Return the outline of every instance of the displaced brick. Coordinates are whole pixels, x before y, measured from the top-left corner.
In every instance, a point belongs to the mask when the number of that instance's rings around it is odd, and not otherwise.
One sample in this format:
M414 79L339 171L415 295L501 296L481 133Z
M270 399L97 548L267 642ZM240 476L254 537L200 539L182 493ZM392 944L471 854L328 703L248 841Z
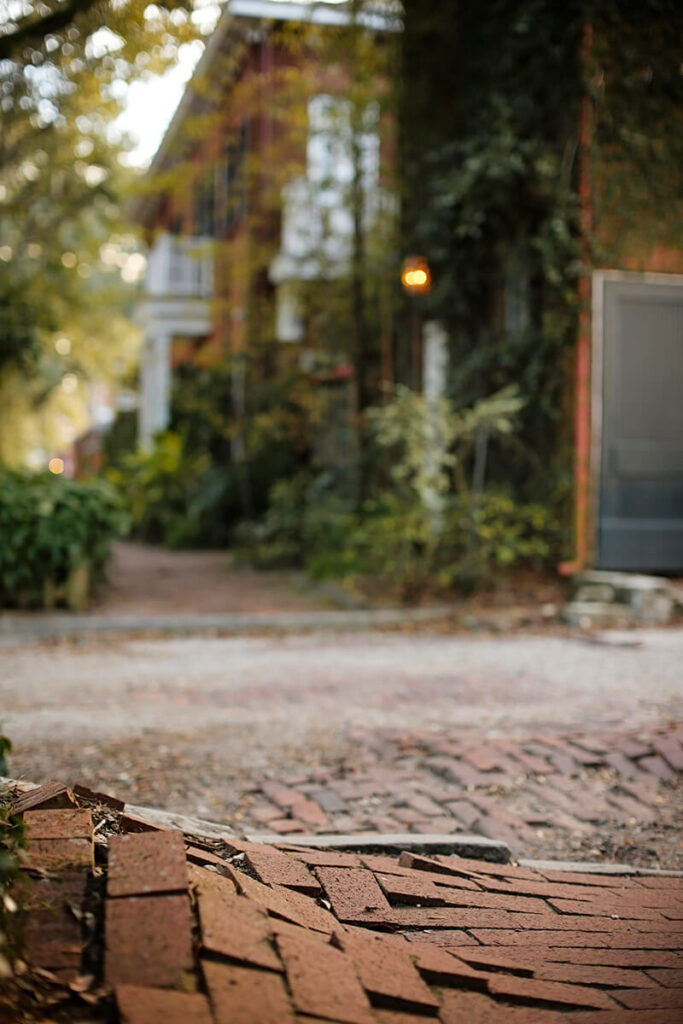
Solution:
M186 976L192 969L191 915L188 896L183 895L164 895L108 900L105 909L105 979L111 985L128 984L155 987L183 987Z
M35 870L56 871L66 867L80 867L91 868L93 864L93 845L91 839L81 838L66 838L64 839L39 839L29 840L27 845L28 867Z
M394 875L385 875L377 873L376 879L392 904L421 905L441 905L444 901L444 890L440 890L432 881L418 877L405 877Z
M403 933L403 938L412 943L411 944L423 942L428 938L429 944L438 948L445 948L458 947L469 945L479 948L479 943L465 931L454 929L441 929L434 931L430 931L428 936L419 931Z
M284 835L305 832L305 827L302 822L295 819L284 818L272 819L268 824L270 829L279 835Z
M542 915L526 914L513 914L509 911L472 908L444 907L415 908L411 907L395 907L383 918L389 923L405 928L437 929L506 928L528 928L531 920L539 920Z
M70 969L75 976L80 970L83 943L81 923L68 908L63 900L58 903L41 909L33 909L28 913L24 926L24 942L22 953L27 962L37 967L48 969Z
M544 951L544 958L548 961L556 961L577 964L602 965L619 967L664 968L670 968L679 967L681 954L662 950L651 950L625 949L613 950L602 948L595 949L554 948Z
M76 802L70 789L62 783L52 781L27 792L15 800L12 805L13 813L22 815L26 810L70 808L75 806Z
M449 990L444 992L442 1006L439 1019L444 1024L566 1024L566 1017L554 1011L535 1008L531 1010L527 1007L515 1007L497 1004L488 996L475 992Z
M240 892L267 909L269 913L304 927L330 934L337 928L337 921L328 911L319 906L314 899L277 885L269 887L234 869L228 869L229 877L233 879Z
M270 941L272 935L267 912L247 898L230 891L230 887L200 884L197 890L197 902L200 921L202 945L206 950L260 967L277 971L282 968Z
M683 966L676 969L660 969L648 970L648 974L659 984L665 987L683 988Z
M125 802L111 795L96 791L83 783L77 782L73 789L75 796L94 803L107 806L118 812L124 811Z
M110 840L107 892L110 897L152 894L187 890L188 880L183 835L176 831L116 836Z
M373 1020L368 999L358 980L351 960L332 946L314 944L287 936L279 936L277 940L278 948L285 967L293 1002L298 1012L350 1024L372 1024Z
M270 885L277 884L316 897L322 894L322 889L318 881L301 861L278 851L264 849L260 851L251 851L246 856L246 860L262 883Z
M309 850L294 846L284 847L292 856L311 866L348 867L358 867L362 866L361 856L354 854L332 850Z
M123 814L119 820L119 826L123 832L135 834L145 832L155 832L170 831L166 827L129 814Z
M583 986L566 984L493 974L488 977L488 987L491 994L511 998L558 1004L568 1006L582 1006L599 1009L613 1009L614 1004L607 995L600 991Z
M92 823L91 812L87 810L67 809L69 810L38 810L26 811L24 815L24 821L27 828L27 837L29 841L55 839L90 839L92 835Z
M601 898L597 897L589 901L580 901L569 899L549 899L549 904L562 914L577 915L603 915L608 917L613 916L628 920L662 920L657 910L640 906L634 903L622 900L609 894Z
M334 868L319 866L315 870L336 915L340 921L351 923L389 920L392 913L391 907L375 878L371 872L360 868Z
M381 1005L406 1010L422 1010L427 1012L438 1009L439 1004L420 976L413 962L415 956L411 947L400 939L368 932L364 934L349 931L335 934L333 940L351 959L361 984L375 1001L381 1000Z
M542 980L555 981L615 988L619 987L652 988L656 984L641 971L624 969L615 967L576 965L561 963L540 965L535 972L536 977Z
M610 994L628 1009L646 1010L653 1009L676 1009L683 1012L683 988L659 988L653 989L616 989Z
M668 763L675 772L683 772L683 746L672 736L665 736L661 735L656 737L653 744L655 749Z
M214 1014L215 1024L291 1024L294 1020L291 1003L281 976L277 974L203 959L202 968Z
M474 893L461 889L444 886L440 887L444 904L450 906L469 907L481 909L507 910L518 913L548 914L548 905L544 900L533 897L501 894L488 892L478 892Z
M660 932L654 933L645 933L635 932L619 933L600 931L589 932L542 930L519 930L472 927L472 935L484 945L500 945L514 947L529 945L543 945L555 947L603 948L629 950L650 949L677 950L680 946L680 936Z
M204 995L128 985L121 985L116 987L115 994L121 1024L191 1024L213 1024L208 1001Z
M461 987L467 987L483 991L487 991L487 975L471 966L449 951L441 948L436 948L427 941L410 943L410 952L419 971L430 983L446 987L452 986Z
M475 967L483 969L489 969L503 970L507 972L524 976L530 976L534 974L536 964L542 961L540 957L532 958L531 965L528 957L521 954L515 956L500 952L495 947L487 948L477 945L463 946L447 946L448 952Z
M678 1010L662 1010L630 1011L623 1009L607 1011L584 1012L562 1017L564 1024L680 1024L680 1014Z
M188 845L186 848L186 856L187 860L193 863L201 865L213 865L220 869L224 867L227 863L225 857L221 857L210 851L194 845Z

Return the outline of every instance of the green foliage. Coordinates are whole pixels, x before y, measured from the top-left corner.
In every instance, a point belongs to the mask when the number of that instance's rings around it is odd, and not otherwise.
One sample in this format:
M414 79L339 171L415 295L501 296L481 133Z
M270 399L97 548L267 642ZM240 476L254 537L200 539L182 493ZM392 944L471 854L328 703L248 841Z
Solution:
M0 775L6 775L8 770L7 766L6 755L11 752L12 746L11 741L6 737L0 734Z
M680 246L682 180L681 129L683 82L680 73L681 6L673 0L645 0L636 6L628 0L566 0L489 0L484 18L477 0L449 0L425 5L421 0L404 0L403 66L409 69L402 82L401 127L404 183L403 240L405 251L423 252L432 264L435 288L425 303L425 313L445 322L452 340L450 394L457 404L468 404L515 382L525 403L516 432L525 447L538 452L535 466L512 451L505 461L492 464L493 477L524 495L546 499L563 479L569 447L565 429L569 368L578 317L577 285L583 260L608 260L608 266L644 260L652 244ZM588 157L597 237L582 237L579 222L579 161ZM591 153L581 153L578 118L585 95L591 99Z
M184 450L182 440L177 434L166 432L158 437L151 451L139 451L122 459L119 468L111 467L106 476L122 495L131 518L132 531L135 536L154 543L163 543L172 548L195 545L199 542L202 516L202 482L210 468L210 460L207 454L189 454Z
M375 478L379 482L387 471L394 486L379 486L358 511L341 497L331 474L303 472L272 487L268 512L259 521L241 525L237 535L246 555L259 566L303 565L314 579L337 578L353 580L365 588L412 599L424 592L491 584L499 572L520 565L542 568L558 557L563 532L553 509L537 503L520 503L499 487L473 494L466 480L477 432L486 430L494 443L510 437L523 403L512 388L457 412L446 401L432 403L402 387L393 403L369 411L370 447L376 455Z
M10 814L8 809L0 806L0 983L10 977L12 973L11 959L15 951L16 935L14 917L18 907L10 895L10 889L18 877L24 857L25 839L23 822L17 817ZM0 735L0 750L9 748L9 741Z
M29 475L0 470L0 606L29 607L53 604L66 598L76 572L86 573L91 584L103 575L112 539L123 532L127 523L120 501L112 488L102 481L83 482L70 480L48 474Z

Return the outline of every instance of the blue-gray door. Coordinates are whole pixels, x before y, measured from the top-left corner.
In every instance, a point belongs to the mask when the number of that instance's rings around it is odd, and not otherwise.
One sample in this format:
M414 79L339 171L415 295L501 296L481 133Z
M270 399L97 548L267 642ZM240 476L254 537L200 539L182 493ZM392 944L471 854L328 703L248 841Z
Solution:
M683 569L683 284L675 278L670 283L646 281L635 276L604 282L601 464L598 509L597 567L608 569L638 571L679 572Z

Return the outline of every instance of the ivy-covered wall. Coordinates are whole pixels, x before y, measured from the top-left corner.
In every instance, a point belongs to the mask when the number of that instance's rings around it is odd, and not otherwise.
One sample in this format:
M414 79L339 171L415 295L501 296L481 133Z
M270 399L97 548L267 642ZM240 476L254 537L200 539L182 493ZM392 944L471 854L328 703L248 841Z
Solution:
M682 12L673 0L643 0L637 5L621 0L491 0L484 6L474 0L406 1L401 108L402 165L404 172L403 236L406 250L422 252L432 264L435 286L422 311L445 322L451 338L451 396L463 405L516 382L526 402L516 453L491 469L527 497L556 497L570 488L572 360L578 320L578 282L583 266L647 265L655 245L675 255L683 181L680 55ZM587 235L580 230L579 171L581 158L585 160L593 229ZM588 118L582 141L579 120L584 96Z

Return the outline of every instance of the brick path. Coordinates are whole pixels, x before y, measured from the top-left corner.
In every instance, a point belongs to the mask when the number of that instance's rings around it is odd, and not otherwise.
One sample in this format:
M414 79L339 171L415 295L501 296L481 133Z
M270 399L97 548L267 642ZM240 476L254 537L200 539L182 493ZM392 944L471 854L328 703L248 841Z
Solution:
M407 853L394 857L268 846L228 838L205 845L173 829L122 834L120 813L100 805L79 807L69 791L54 788L23 797L30 869L34 876L23 918L29 971L12 994L25 1013L36 1010L56 1020L118 1021L122 1024L316 1024L413 1024L438 1019L443 1024L562 1024L675 1024L683 1009L683 879L659 875L623 876L544 870L446 856L424 857Z
M671 863L683 864L683 846L676 822L681 810L680 775L683 770L683 727L658 731L530 736L528 740L483 739L477 732L461 730L432 734L367 735L363 746L373 755L362 769L352 762L333 774L325 772L254 783L242 796L237 819L241 828L294 836L298 833L350 833L360 831L435 833L476 832L507 842L514 855L559 855L568 850L591 850L604 829L621 842L620 855L632 860L635 847L647 841L647 828L667 831Z

